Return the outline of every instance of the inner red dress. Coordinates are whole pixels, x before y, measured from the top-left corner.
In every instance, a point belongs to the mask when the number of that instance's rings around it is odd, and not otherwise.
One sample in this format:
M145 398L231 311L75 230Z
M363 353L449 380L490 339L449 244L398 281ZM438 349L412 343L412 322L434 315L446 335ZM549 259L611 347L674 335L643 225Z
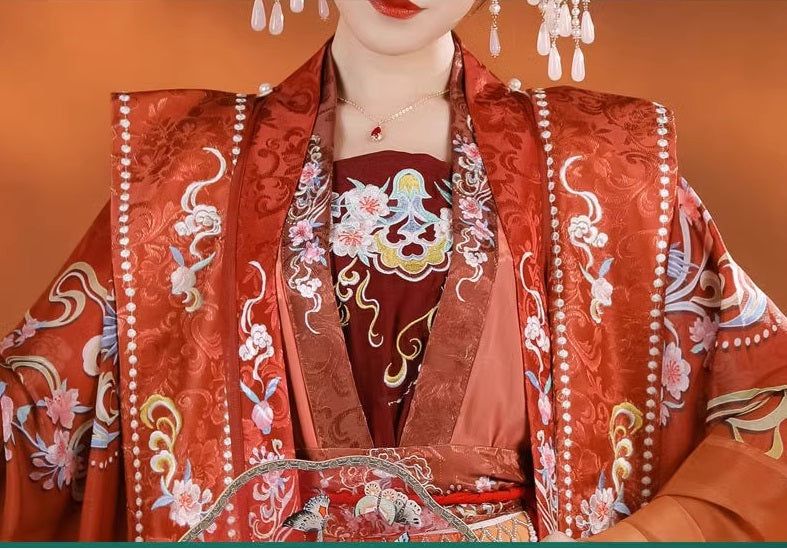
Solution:
M451 164L428 155L388 150L334 161L331 242L332 275L348 353L356 385L375 447L395 446L400 438L451 259L452 242L451 223Z

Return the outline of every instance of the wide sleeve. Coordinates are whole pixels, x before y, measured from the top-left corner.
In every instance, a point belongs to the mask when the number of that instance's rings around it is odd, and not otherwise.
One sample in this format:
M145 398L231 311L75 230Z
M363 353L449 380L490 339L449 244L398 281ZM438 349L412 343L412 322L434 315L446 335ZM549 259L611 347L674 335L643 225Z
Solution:
M118 358L115 301L112 275L109 207L107 203L50 286L28 311L16 329L0 340L0 401L4 454L0 470L0 541L108 540L125 539L125 509L120 504L122 486L117 389L118 377Z
M661 420L663 462L678 461L674 473L647 506L589 541L787 541L787 457L782 439L787 417L787 323L784 316L729 255L714 222L696 194L683 180L678 189L669 250L664 324L665 344L662 369ZM680 456L675 448L691 448L689 456ZM701 430L694 428L693 420L700 418Z

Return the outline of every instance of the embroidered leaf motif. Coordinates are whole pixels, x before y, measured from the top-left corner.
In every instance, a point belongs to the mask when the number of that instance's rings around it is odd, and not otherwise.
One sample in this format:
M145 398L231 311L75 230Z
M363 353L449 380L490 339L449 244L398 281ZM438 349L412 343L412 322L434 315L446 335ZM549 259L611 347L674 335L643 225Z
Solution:
M170 250L172 254L174 259L179 266L185 266L185 261L182 254L178 249L173 246L170 246Z
M281 379L281 377L276 377L269 381L266 390L264 400L269 400L274 394Z
M151 507L151 509L156 509L162 507L167 506L173 502L174 498L168 495L163 495L156 500Z
M241 381L240 383L241 389L246 396L254 403L256 404L260 403L260 400L254 392L247 386Z
M526 371L525 375L530 381L533 385L534 387L540 391L540 383L534 373L530 371Z
M605 277L605 276L609 271L613 262L613 258L607 258L601 265L599 269L599 277Z
M627 506L621 499L614 504L613 509L615 511L619 513L627 516L631 515L630 509Z
M26 405L18 408L17 411L17 419L20 425L23 425L26 421L29 415L32 405Z

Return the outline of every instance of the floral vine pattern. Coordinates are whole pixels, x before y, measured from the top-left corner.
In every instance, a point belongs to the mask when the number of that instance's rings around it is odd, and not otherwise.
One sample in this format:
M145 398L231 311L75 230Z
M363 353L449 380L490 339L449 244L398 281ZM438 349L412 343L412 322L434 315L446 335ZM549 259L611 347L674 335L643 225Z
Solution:
M582 538L602 532L616 523L620 515L627 516L632 513L624 502L624 481L630 477L633 467L629 459L635 453L631 436L643 426L643 413L631 403L625 402L615 406L611 413L609 434L614 457L611 469L613 487L607 487L605 472L601 472L596 490L590 498L582 501L580 506L582 514L575 517L577 527L582 529Z
M191 463L187 460L181 479L175 479L178 469L175 448L183 423L182 416L171 399L155 393L147 399L140 409L140 418L145 425L152 430L148 440L149 448L155 452L149 461L153 472L161 475L160 480L161 496L152 504L151 510L169 506L169 518L175 525L190 527L196 524L204 515L204 508L208 506L213 497L210 489L201 489L192 478Z
M669 314L681 313L696 316L689 329L688 336L694 344L690 351L694 355L704 355L714 349L719 331L726 328L744 328L755 324L761 320L767 311L767 297L743 272L726 252L715 264L710 260L714 242L711 230L712 218L688 183L682 178L677 191L680 240L670 248L667 266L668 285L665 294L665 313L664 325L668 335L662 366L660 424L667 425L672 411L682 409L684 405L683 394L689 390L692 364L683 355L680 335ZM729 286L725 280L725 273L728 272L736 292L724 299L724 288ZM693 234L701 235L701 254L694 250ZM720 314L730 309L735 313L727 320L720 323Z
M114 305L114 294L99 282L94 269L87 262L75 262L69 266L53 284L48 297L49 302L62 307L62 313L54 320L37 320L27 311L23 326L6 336L0 343L0 353L5 355L0 367L16 372L22 369L35 371L46 383L48 393L34 403L17 407L6 391L6 383L0 383L0 411L2 415L3 441L6 461L14 457L13 448L16 442L14 429L36 449L29 457L36 470L29 474L31 481L42 481L43 490L70 488L73 497L80 500L81 494L74 482L85 477L87 464L82 454L88 447L105 448L120 434L115 423L118 417L115 396L117 383L112 372L99 373L99 363L104 360L118 361L117 323ZM102 310L102 333L89 338L82 348L83 370L88 376L98 377L95 414L92 420L78 422L77 417L91 412L95 409L81 402L78 389L69 387L67 380L62 379L56 366L45 357L34 355L9 355L7 351L22 345L41 331L66 326L76 321L84 312L88 299L96 303ZM30 417L34 406L42 408L51 422L51 440L42 434L49 431L40 425L40 416ZM79 289L64 289L64 283L75 280L81 285ZM92 438L87 446L84 439L92 427Z
M252 496L255 502L259 503L257 510L249 512L249 525L255 538L259 540L276 540L277 531L284 522L286 511L291 509L290 503L295 498L296 478L293 474L286 474L284 470L272 470L259 476L255 479L252 491ZM272 439L270 451L265 444L258 449L254 449L249 459L249 465L252 467L287 458L282 453L283 444L279 439Z
M273 340L265 324L254 323L252 319L252 307L262 300L265 295L267 283L266 273L260 264L256 260L248 263L257 270L261 277L261 287L257 296L245 301L242 311L240 325L241 332L247 337L238 350L241 361L254 361L254 367L252 373L252 378L264 386L265 390L262 399L249 387L240 380L240 387L245 396L253 402L252 419L253 423L265 436L271 433L274 417L274 412L269 402L278 387L281 377L274 377L264 383L260 372L260 368L263 362L274 355Z
M304 321L308 329L315 334L319 334L311 325L309 319L310 314L321 311L322 297L318 291L323 283L315 275L311 267L315 262L327 266L326 251L319 237L314 230L325 225L318 221L322 213L329 207L331 195L329 174L323 173L321 143L319 135L312 135L307 148L307 160L304 165L295 192L291 207L287 214L289 249L297 254L293 255L289 263L290 274L287 280L288 286L303 298L312 301L312 308L306 312Z
M576 191L568 183L566 174L571 165L584 157L578 156L572 156L565 161L560 170L560 181L565 190L571 194L583 199L587 206L587 214L573 215L569 221L568 233L571 244L583 252L586 258L584 265L578 265L581 272L590 285L591 297L590 314L595 323L601 323L604 308L612 305L613 285L605 278L611 267L614 258L608 257L602 261L594 276L593 269L596 261L593 250L603 250L608 240L608 235L597 228L603 217L603 211L596 195L589 191Z
M195 181L188 185L181 198L181 209L187 216L174 224L174 229L180 237L192 237L188 252L197 260L190 266L181 251L173 245L169 247L177 266L170 276L171 292L175 296L184 295L183 302L186 305L185 310L190 313L197 311L203 304L202 293L196 287L196 273L212 263L216 254L214 251L206 257L197 245L205 239L219 235L222 229L221 215L215 206L198 202L198 195L201 190L221 180L227 171L227 163L218 149L206 147L202 149L215 156L219 162L219 168L215 176L207 180Z
M460 301L465 301L460 292L463 282L477 282L483 275L484 265L489 259L488 251L495 247L493 231L489 227L489 216L490 208L488 204L492 198L492 192L489 185L480 151L476 143L471 139L457 134L452 141L455 152L460 153L456 162L465 173L453 172L452 177L452 189L461 213L459 222L462 226L460 233L461 239L455 246L456 253L461 254L466 264L474 271L471 276L462 278L457 282L455 292ZM468 128L472 133L472 123L468 116Z
M537 404L542 424L548 427L552 419L553 409L550 397L552 388L552 375L550 366L550 341L547 333L548 323L547 313L541 294L537 291L528 287L524 271L526 262L534 260L532 251L523 254L519 264L519 277L523 290L532 298L526 302L535 306L535 310L528 316L523 334L524 347L533 353L537 361L539 371L525 370L525 376L529 383L537 390L539 395ZM539 461L540 467L536 466L535 470L539 476L534 479L537 495L537 506L548 532L556 531L558 523L558 493L554 441L548 440L544 430L540 430L535 434L538 441L537 455L532 458Z

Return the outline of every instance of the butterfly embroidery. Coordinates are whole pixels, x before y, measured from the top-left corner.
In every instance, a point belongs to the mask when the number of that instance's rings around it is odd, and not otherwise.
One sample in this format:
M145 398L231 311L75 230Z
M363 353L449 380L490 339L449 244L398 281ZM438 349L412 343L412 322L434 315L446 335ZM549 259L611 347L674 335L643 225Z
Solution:
M405 494L390 488L383 490L378 482L368 482L364 488L365 496L360 499L356 505L355 510L356 516L378 511L389 525L396 523L417 527L421 526L421 507L414 501L408 498Z
M324 495L320 495L311 498L307 501L302 510L296 512L284 520L283 525L298 531L307 532L317 532L317 541L322 543L323 530L328 517L328 509L330 502L329 496Z

